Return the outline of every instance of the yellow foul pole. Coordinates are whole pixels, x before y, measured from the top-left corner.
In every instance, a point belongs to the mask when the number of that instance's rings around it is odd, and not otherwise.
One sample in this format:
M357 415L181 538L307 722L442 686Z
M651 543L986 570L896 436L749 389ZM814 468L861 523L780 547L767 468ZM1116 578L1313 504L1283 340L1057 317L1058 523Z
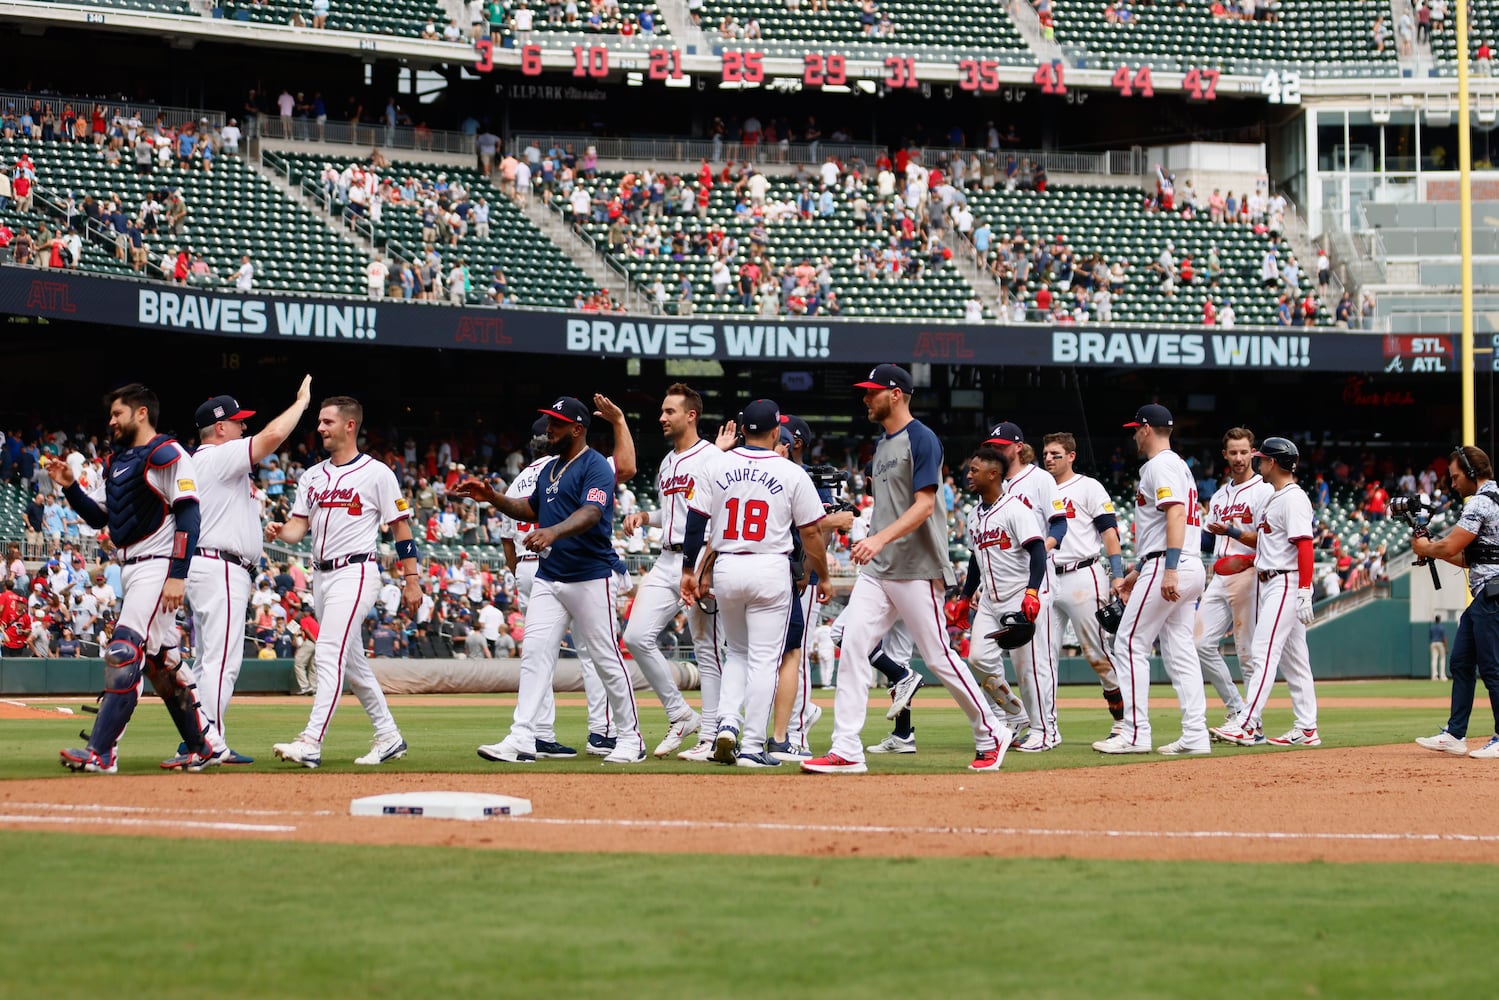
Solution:
M1476 418L1472 257L1471 132L1469 80L1468 0L1458 0L1455 4L1458 87L1458 138L1461 276L1461 316L1462 436L1458 444L1476 445Z

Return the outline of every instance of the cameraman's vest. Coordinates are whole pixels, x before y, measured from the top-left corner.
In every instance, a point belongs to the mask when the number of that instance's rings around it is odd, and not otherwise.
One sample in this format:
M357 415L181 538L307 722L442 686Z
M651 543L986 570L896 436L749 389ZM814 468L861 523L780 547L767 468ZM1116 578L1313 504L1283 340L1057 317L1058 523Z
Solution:
M160 528L170 510L168 502L148 481L147 472L152 469L169 467L178 461L181 451L172 438L164 434L158 434L145 444L116 452L106 459L104 470L106 481L106 503L110 538L116 546L127 546L142 541Z

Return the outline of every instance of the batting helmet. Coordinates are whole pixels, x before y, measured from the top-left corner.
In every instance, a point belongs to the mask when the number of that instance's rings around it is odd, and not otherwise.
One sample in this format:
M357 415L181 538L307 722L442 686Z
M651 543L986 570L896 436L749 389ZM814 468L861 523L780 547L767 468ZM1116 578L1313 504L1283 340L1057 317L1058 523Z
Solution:
M1022 612L1014 611L1001 614L999 621L1002 628L988 634L988 638L995 640L1002 649L1015 649L1031 642L1035 633L1035 624L1028 620Z
M1271 437L1264 440L1254 454L1258 457L1270 459L1287 472L1294 472L1299 459L1299 452L1294 443L1287 439L1279 437Z
M1111 634L1117 633L1125 609L1123 603L1116 595L1105 605L1094 613L1099 624L1104 631Z

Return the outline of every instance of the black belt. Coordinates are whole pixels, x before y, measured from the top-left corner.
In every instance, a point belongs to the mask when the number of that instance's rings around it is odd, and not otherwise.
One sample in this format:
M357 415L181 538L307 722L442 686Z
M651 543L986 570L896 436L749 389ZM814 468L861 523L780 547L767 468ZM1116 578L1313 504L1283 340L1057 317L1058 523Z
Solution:
M361 553L348 556L338 557L332 560L314 561L315 570L326 572L353 564L376 561L378 557L375 553Z
M1095 556L1068 566L1057 566L1055 571L1059 574L1065 574L1079 570L1090 566L1098 562L1100 557Z
M539 556L535 553L518 556L518 562L537 561L539 560Z
M662 551L669 551L675 553L680 553L684 551L684 545L680 544L670 544L662 547Z
M1296 570L1284 569L1279 569L1277 570L1267 570L1259 571L1257 575L1260 582L1268 582L1277 576L1289 574Z
M142 555L121 560L121 566L130 566L147 561L161 559L170 559L170 556L162 555Z
M1166 550L1159 550L1147 553L1142 556L1142 560L1148 560L1160 557L1166 555Z
M254 572L254 564L249 560L225 550L202 548L197 548L193 551L195 556L216 559L237 565L252 573Z

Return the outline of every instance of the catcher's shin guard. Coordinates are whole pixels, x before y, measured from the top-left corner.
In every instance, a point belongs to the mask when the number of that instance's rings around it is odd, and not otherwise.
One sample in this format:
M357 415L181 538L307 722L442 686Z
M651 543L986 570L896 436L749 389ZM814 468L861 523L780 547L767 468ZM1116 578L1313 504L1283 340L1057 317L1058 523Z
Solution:
M146 674L158 694L162 698L172 719L189 751L206 754L211 751L206 737L208 724L197 698L196 685L189 669L183 666L177 649L173 647L147 657Z
M105 683L103 696L88 741L88 747L103 758L108 758L131 718L138 702L138 686L144 662L144 638L127 627L117 627L105 651L104 662Z

